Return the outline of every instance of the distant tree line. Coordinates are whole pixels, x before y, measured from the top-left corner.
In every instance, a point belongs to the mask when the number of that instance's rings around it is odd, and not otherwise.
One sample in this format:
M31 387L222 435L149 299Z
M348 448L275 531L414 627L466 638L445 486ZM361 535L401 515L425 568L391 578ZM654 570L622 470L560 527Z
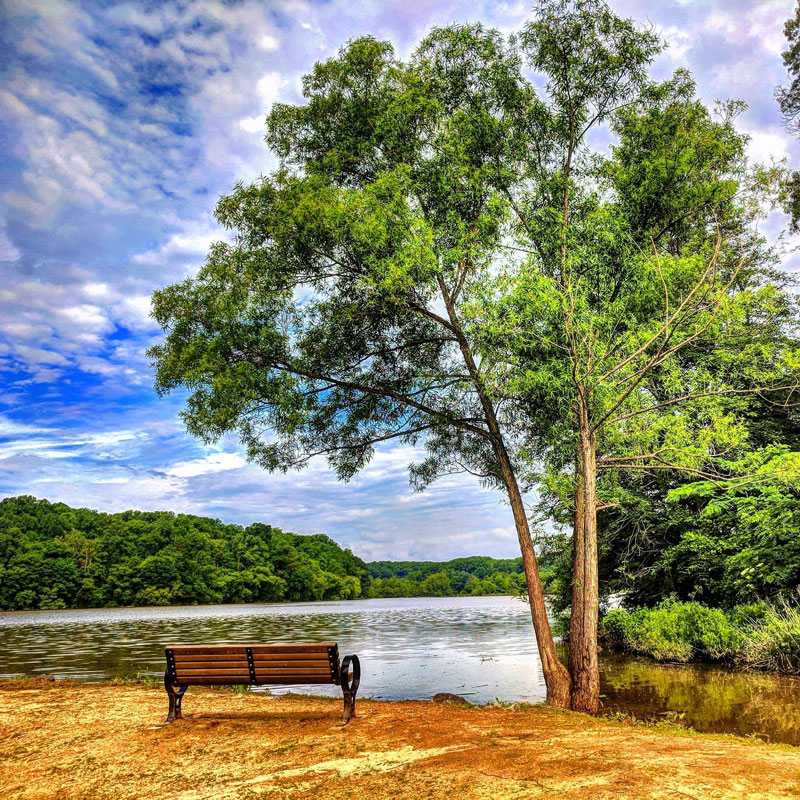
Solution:
M0 610L157 605L339 600L373 597L469 595L518 593L524 584L520 559L502 560L478 557L444 562L374 562L370 566L325 535L297 535L260 522L244 527L205 517L167 512L127 511L113 515L20 495L0 501Z
M455 595L523 595L525 590L525 578L521 558L503 559L476 556L456 559L445 562L421 561L377 561L366 564L373 579L371 591L375 597L450 596Z

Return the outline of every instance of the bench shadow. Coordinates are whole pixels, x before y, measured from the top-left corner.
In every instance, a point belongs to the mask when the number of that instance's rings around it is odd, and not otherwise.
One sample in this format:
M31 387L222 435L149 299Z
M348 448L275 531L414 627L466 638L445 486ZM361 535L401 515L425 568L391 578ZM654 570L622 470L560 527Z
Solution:
M301 722L324 721L328 720L333 724L339 723L342 714L332 714L328 712L308 712L292 711L272 712L261 710L242 710L242 711L199 713L184 713L181 719L167 725L195 724L210 723L216 725L233 722L244 723L251 722L288 721Z

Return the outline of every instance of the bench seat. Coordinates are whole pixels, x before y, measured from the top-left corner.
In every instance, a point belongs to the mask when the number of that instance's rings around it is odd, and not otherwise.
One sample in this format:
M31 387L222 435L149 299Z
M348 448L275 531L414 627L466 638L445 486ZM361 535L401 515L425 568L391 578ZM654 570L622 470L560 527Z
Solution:
M181 701L187 687L195 685L300 685L331 684L341 686L344 698L344 716L341 724L346 724L355 714L355 699L360 681L360 662L357 655L346 656L340 663L337 643L272 644L170 645L165 647L166 666L164 682L169 699L169 711L166 722L181 718Z

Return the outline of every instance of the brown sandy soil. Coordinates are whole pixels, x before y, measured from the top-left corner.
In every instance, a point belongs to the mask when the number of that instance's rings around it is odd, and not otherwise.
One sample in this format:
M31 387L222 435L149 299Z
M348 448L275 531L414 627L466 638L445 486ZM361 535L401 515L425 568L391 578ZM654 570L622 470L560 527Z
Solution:
M516 710L500 707L468 708L424 702L358 701L358 716L346 728L338 728L341 701L301 696L275 698L261 693L239 694L213 689L190 688L184 700L184 720L162 727L167 695L160 688L131 685L89 685L28 681L0 681L0 797L30 800L97 800L130 798L192 800L227 800L271 798L453 800L531 798L622 800L629 798L694 798L698 800L785 798L800 796L800 750L726 737L689 734L630 726L536 706Z

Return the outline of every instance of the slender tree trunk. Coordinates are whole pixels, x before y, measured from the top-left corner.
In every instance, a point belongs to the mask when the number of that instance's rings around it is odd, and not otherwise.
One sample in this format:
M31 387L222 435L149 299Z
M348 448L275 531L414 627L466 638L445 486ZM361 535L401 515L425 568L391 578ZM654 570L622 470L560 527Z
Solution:
M504 481L506 485L518 536L522 557L531 614L547 690L547 702L552 705L566 708L570 708L570 674L558 658L547 614L546 602L539 574L537 561L525 509L514 471L507 454L501 445L498 449L498 456Z
M492 437L493 449L498 461L511 506L521 551L531 614L547 690L547 702L552 705L566 708L570 708L570 674L558 658L547 614L546 602L539 574L537 561L522 497L511 460L506 449L494 406L486 391L467 339L460 324L453 300L444 280L440 278L439 285L453 331L456 337L466 366L473 381L484 410L487 426Z
M599 674L597 636L599 596L596 509L596 446L584 404L580 403L579 422L580 435L577 450L576 471L572 602L570 625L569 668L572 679L571 692L571 706L573 710L596 714L599 704Z

